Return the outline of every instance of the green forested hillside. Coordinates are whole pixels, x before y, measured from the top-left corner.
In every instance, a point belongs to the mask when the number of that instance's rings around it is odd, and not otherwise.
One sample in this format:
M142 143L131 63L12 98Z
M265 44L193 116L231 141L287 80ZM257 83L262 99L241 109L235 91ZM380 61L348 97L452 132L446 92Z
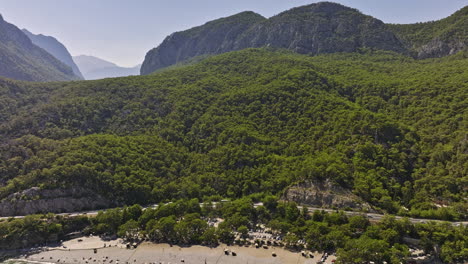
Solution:
M467 5L450 16L440 20L422 23L408 24L391 24L387 25L389 29L395 33L406 45L411 50L417 54L420 58L433 57L440 57L455 53L466 48L468 41L468 36L466 30L468 27L468 7Z
M468 163L467 130L468 61L466 52L442 59L416 60L389 52L372 52L364 50L360 53L324 55L311 57L286 52L260 49L250 49L209 58L192 65L177 67L148 76L67 83L32 83L0 81L0 133L2 138L0 156L0 198L5 199L9 194L35 186L47 189L81 186L125 204L157 202L174 198L203 198L208 196L237 197L257 193L281 194L289 185L311 179L318 181L327 179L352 191L377 209L389 212L447 219L465 217L466 211Z

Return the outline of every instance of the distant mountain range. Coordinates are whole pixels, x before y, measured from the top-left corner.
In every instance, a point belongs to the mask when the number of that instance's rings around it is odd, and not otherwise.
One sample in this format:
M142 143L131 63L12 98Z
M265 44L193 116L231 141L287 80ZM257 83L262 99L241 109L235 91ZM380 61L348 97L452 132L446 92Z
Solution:
M121 67L111 62L93 56L81 55L79 56L74 56L73 59L78 66L86 80L91 80L107 78L116 77L128 76L133 75L139 75L141 65L136 65L138 66L128 68L126 67Z
M119 66L113 63L91 56L84 55L72 57L70 53L65 46L54 37L40 34L34 34L26 29L20 30L15 26L4 21L0 15L0 76L18 80L35 81L60 81L85 79L90 80L133 75L139 75L141 65L128 68Z
M356 9L350 8L339 4L327 2L322 2L294 8L267 19L253 12L243 12L229 17L218 19L188 30L174 33L169 36L157 47L148 52L141 68L141 74L149 74L159 69L202 55L223 53L248 48L268 47L288 49L298 53L314 55L324 53L347 52L354 52L364 48L393 51L421 58L446 56L465 49L468 43L466 31L468 27L468 8L465 7L448 18L439 21L406 25L388 25L377 19L362 13Z
M74 74L71 68L57 59L42 48L37 46L16 26L5 21L0 14L0 76L18 80L35 81L57 81L76 80L80 78Z
M26 29L21 30L29 37L34 44L42 48L59 60L67 65L72 68L73 71L76 76L80 77L80 79L84 79L78 67L74 62L69 52L66 47L55 38L50 36L47 36L40 34L37 35L30 32Z

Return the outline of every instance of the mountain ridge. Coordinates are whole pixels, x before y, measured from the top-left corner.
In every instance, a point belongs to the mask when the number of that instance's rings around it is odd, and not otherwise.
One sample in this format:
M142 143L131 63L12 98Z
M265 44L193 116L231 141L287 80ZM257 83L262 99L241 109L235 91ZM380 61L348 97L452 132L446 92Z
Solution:
M448 17L439 20L412 24L387 24L388 28L394 32L402 41L410 51L414 53L414 56L420 58L441 57L454 54L463 50L468 46L468 34L466 28L468 28L468 6L465 6Z
M146 69L160 69L172 65L190 58L211 53L216 54L234 50L234 44L233 40L240 35L252 25L266 19L262 16L250 11L246 11L227 17L221 18L208 22L201 26L195 27L188 30L176 32L167 37L160 46L153 49L145 55L145 59L140 70L142 74L148 74L154 71Z
M315 55L324 53L347 52L356 52L363 48L393 51L418 58L440 57L453 54L466 48L467 42L467 33L463 29L465 24L468 28L466 21L466 7L453 15L464 18L463 23L454 24L455 31L462 35L461 40L454 41L449 38L434 38L432 42L415 45L411 36L417 28L417 24L406 26L402 26L386 24L380 20L362 13L356 9L332 2L321 2L293 8L266 19L257 14L258 20L246 20L242 22L245 27L226 38L226 30L222 30L223 18L208 22L202 25L183 31L176 32L167 37L159 46L150 50L146 55L140 73L145 75L155 71L184 61L197 56L217 54L249 48L271 47L288 49L301 54ZM242 19L242 14L248 13L256 14L250 11L230 16ZM217 27L210 26L215 23Z
M41 34L34 34L26 29L22 29L23 33L25 33L31 40L34 44L42 48L59 60L70 67L71 67L75 75L82 79L83 77L78 67L74 62L71 55L65 46L53 36L48 36Z
M2 16L0 18L0 76L2 76L13 79L31 81L58 81L75 80L79 78L74 75L72 69L60 61L43 49L33 44L31 40L18 28L14 25L5 21Z
M86 80L93 80L107 78L121 77L133 75L139 75L141 65L137 65L133 67L121 67L116 64L99 58L94 56L86 55L80 55L78 56L74 56L73 59L82 71L84 76Z
M403 46L392 33L385 29L383 22L369 16L364 15L357 10L339 4L328 2L322 2L294 8L267 19L257 14L258 19L242 20L244 27L228 38L224 37L226 33L223 29L212 29L209 35L204 35L200 33L195 36L189 34L193 31L202 32L205 27L216 21L219 28L224 19L215 20L194 28L172 34L168 37L156 48L149 51L146 56L142 66L141 75L148 74L158 69L172 65L195 56L210 54L216 54L248 48L270 47L290 49L301 54L315 54L337 52L352 52L364 47L398 51L403 51ZM256 14L252 12L243 12L230 17L243 18L242 14ZM200 44L209 41L210 45L200 46Z

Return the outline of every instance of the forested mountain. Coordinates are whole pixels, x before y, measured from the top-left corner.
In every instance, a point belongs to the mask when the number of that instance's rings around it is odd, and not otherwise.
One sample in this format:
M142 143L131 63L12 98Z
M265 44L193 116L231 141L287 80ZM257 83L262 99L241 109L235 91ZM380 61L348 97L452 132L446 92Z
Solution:
M141 71L142 75L149 74L161 68L176 64L200 55L216 54L248 48L271 47L288 49L298 53L312 55L339 52L355 52L362 48L395 51L406 55L411 54L419 58L440 57L455 53L464 49L467 44L467 24L466 7L448 18L439 21L406 25L387 25L377 19L363 14L357 10L339 4L328 2L321 2L300 7L294 8L267 19L252 12L244 12L231 17L216 20L188 30L174 33L169 36L157 47L148 52L143 63Z
M167 67L197 56L208 54L217 54L232 51L237 49L236 44L237 39L251 27L259 22L267 20L260 15L253 12L243 12L236 15L216 20L209 22L204 25L180 32L174 33L166 38L160 46L148 52L142 65L141 70L141 74L149 74L158 69Z
M408 49L415 53L414 55L420 58L436 57L440 57L456 53L464 49L468 46L468 35L467 31L468 25L468 5L452 15L444 19L429 22L403 25L388 25L389 29L396 33L398 37L402 39Z
M37 35L32 33L25 29L21 30L28 36L35 45L43 49L65 64L72 68L73 72L77 76L81 79L84 79L78 67L74 62L71 55L65 46L61 43L55 38L50 36L47 36L40 34Z
M290 186L308 182L328 182L350 191L378 211L447 219L466 218L468 161L467 122L468 61L466 52L440 59L417 60L390 52L362 50L358 53L340 53L311 57L288 52L259 49L248 49L211 57L192 65L176 67L152 75L63 84L27 83L4 80L0 86L1 183L0 194L3 208L12 207L21 200L43 203L41 195L28 195L27 189L36 186L43 190L63 190L84 189L119 204L150 203L175 198L200 198L215 196L234 198L257 193L282 195Z
M61 62L43 49L33 44L29 38L19 29L15 26L3 20L3 17L0 16L0 76L19 80L36 81L62 81L79 79L74 74L71 68Z
M76 63L83 73L86 80L93 80L107 78L127 76L134 75L139 75L141 64L134 67L121 67L115 64L96 57L84 55L74 56L73 58Z
M175 33L166 38L160 46L148 52L141 70L141 74L148 74L158 69L169 66L196 56L208 54L216 54L253 47L272 47L289 49L302 54L314 54L340 52L352 52L365 47L387 50L404 51L403 46L393 33L386 29L384 23L369 16L363 15L359 11L339 4L327 2L322 2L292 9L267 19L252 12L244 12L234 16L209 22L202 26Z

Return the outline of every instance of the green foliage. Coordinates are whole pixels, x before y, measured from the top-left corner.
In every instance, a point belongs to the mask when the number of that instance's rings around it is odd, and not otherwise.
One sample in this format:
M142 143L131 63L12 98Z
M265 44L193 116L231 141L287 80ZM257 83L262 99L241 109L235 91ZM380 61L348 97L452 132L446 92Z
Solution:
M96 217L64 217L51 214L30 216L20 219L11 219L0 221L0 249L14 249L36 244L55 242L64 238L67 233L85 229L87 233L116 235L128 241L139 241L143 239L159 242L183 245L199 244L213 246L223 243L233 244L237 235L244 239L249 239L249 229L259 230L266 226L274 236L280 236L285 247L294 250L306 249L331 252L336 251L339 263L360 263L373 261L377 263L399 263L405 261L409 254L408 247L405 243L405 238L417 239L428 254L436 254L434 246L438 246L442 260L446 262L465 262L468 258L466 250L468 243L468 226L454 226L447 222L412 224L407 218L397 219L392 216L386 216L379 222L371 224L365 216L359 215L348 217L341 211L330 213L315 211L312 216L301 214L294 203L276 202L276 207L255 207L251 200L245 198L229 202L218 203L209 210L202 210L196 200L179 200L171 203L161 204L154 208L148 208L142 211L138 205L99 212ZM210 226L216 218L222 221L216 226ZM261 216L268 215L268 219Z
M70 219L50 214L46 215L31 215L23 218L3 220L0 221L0 249L3 250L24 248L36 245L43 245L46 243L53 243L65 238L68 233L83 231L91 222L85 217L75 217Z
M0 148L0 197L4 198L13 193L34 186L48 189L78 186L91 190L121 204L145 204L180 199L215 197L238 198L254 194L280 195L293 184L311 180L327 180L350 190L377 209L409 216L427 216L449 220L465 217L467 208L463 206L467 195L468 156L466 150L467 61L463 54L441 59L417 60L387 52L364 51L351 54L335 54L312 57L265 49L250 49L211 57L195 64L164 71L151 76L121 78L84 82L39 84L4 81L0 83L0 132L2 136ZM239 217L230 224L234 227L242 226L250 213L232 211ZM277 207L267 201L264 205L270 210ZM111 226L102 226L103 230L117 230ZM288 212L293 219L297 212Z
M436 21L432 21L423 23L409 24L391 24L387 26L407 43L412 48L419 48L423 45L428 44L431 40L436 39L442 41L454 43L456 41L467 44L468 38L465 30L468 26L468 7L465 7L459 10L449 17Z
M338 251L337 253L339 257L338 263L360 263L370 261L381 263L384 261L390 261L389 252L389 244L383 241L379 240L371 239L364 236L359 238L348 241L343 249Z

